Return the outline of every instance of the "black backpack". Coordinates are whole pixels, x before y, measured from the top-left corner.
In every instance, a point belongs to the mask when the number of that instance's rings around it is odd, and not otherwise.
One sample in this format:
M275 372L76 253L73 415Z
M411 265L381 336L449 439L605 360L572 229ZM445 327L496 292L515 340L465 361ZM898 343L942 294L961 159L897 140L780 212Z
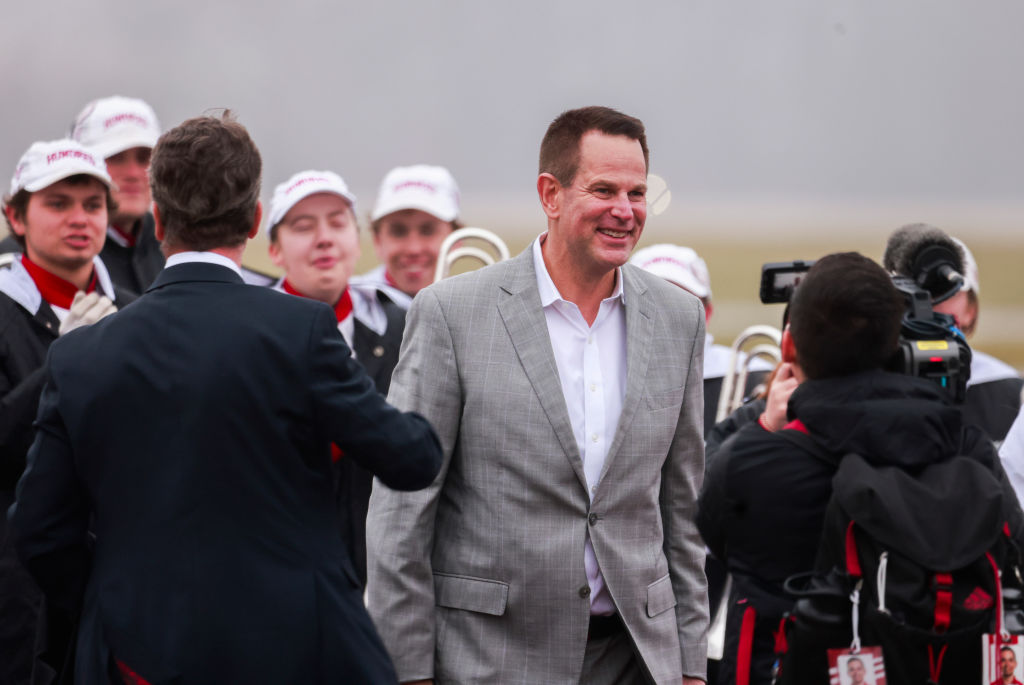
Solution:
M820 685L830 682L828 650L879 647L884 658L886 682L895 685L929 683L962 685L981 681L983 634L1002 631L1002 584L1009 583L1019 589L1019 552L1012 540L1006 514L1006 491L988 466L970 456L958 456L911 470L896 465L874 464L854 453L842 457L826 514L815 573L788 579L786 589L801 598L785 620L777 646L780 656L779 684ZM805 435L800 442L806 450L813 441ZM832 671L833 682L839 682L837 671ZM815 443L815 453L826 459Z

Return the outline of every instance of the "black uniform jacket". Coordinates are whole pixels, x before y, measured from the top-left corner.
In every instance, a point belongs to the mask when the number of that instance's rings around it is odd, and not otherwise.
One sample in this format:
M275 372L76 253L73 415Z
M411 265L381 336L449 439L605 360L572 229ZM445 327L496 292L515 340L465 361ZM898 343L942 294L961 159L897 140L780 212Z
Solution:
M148 211L136 224L134 246L121 245L116 238L108 234L101 253L101 257L108 270L114 284L136 294L142 293L154 280L164 266L165 260L154 232L154 216Z

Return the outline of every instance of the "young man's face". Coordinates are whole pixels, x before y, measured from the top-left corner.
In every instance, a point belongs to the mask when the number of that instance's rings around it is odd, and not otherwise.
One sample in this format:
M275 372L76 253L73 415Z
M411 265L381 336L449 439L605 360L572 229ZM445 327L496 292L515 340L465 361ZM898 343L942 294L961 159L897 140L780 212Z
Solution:
M59 181L31 195L24 216L20 219L11 212L8 217L15 233L25 237L25 253L34 262L48 271L63 276L89 265L103 247L108 219L106 187L99 179L89 178Z
M977 310L972 304L966 291L961 290L948 299L940 303L936 304L933 308L936 313L943 313L952 315L956 321L956 325L963 330L970 330L977 316Z
M151 149L146 147L135 147L116 154L106 159L107 170L116 187L112 195L118 207L115 215L110 222L124 229L128 229L149 210L151 203L151 192L149 182L149 169Z
M865 675L865 668L862 661L858 659L851 659L847 665L847 669L850 679L851 685L861 685L864 683Z
M593 275L602 275L625 263L640 237L646 220L646 165L640 143L625 136L609 135L592 130L581 138L578 170L571 184L560 189L557 197L556 222L548 237L568 252L574 269Z
M284 269L286 278L292 286L304 295L334 305L346 288L360 254L358 228L349 204L344 198L332 193L316 193L302 200L293 206L278 225L275 241L270 245L270 255L275 264Z
M1016 668L1016 661L1015 654L1012 650L1003 649L1000 654L1000 667L1003 678L1008 678L1014 675L1014 672Z
M379 261L385 265L386 271L399 289L412 297L426 286L433 283L440 246L452 230L452 224L441 220L426 212L414 209L407 209L398 211L381 218L373 237L375 251Z

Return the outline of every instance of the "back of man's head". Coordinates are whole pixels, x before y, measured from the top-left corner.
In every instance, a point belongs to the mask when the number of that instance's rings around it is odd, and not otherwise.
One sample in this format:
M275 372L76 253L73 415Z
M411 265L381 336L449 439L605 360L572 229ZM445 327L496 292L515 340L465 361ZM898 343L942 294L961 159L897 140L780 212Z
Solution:
M828 255L817 261L795 290L790 305L790 331L796 350L797 360L804 374L811 379L843 376L884 366L896 350L904 308L903 298L881 266L858 253L848 252Z
M539 172L551 174L563 187L571 184L578 169L580 157L580 140L587 132L596 131L609 135L622 135L639 142L644 156L645 164L649 169L649 152L643 123L638 119L607 107L599 106L590 106L563 112L550 124L542 141L539 162Z
M150 173L153 196L165 233L164 244L174 249L205 250L243 245L254 223L259 200L262 163L259 151L245 128L234 119L229 111L221 117L204 116L187 120L162 135L153 151Z

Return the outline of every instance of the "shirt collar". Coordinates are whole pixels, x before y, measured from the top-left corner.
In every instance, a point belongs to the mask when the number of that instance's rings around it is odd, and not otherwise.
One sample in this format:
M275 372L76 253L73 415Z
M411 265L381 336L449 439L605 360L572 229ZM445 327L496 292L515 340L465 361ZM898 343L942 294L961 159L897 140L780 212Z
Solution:
M532 245L534 265L537 276L538 286L542 307L547 307L557 301L565 301L556 287L547 270L542 254L541 245L547 237L547 231L537 237ZM602 301L618 299L624 304L624 293L621 267L617 267L615 277L616 286L612 294Z
M241 270L238 264L231 259L217 253L206 251L184 251L170 256L166 261L165 268L185 263L205 263L223 266L232 270L241 278Z

